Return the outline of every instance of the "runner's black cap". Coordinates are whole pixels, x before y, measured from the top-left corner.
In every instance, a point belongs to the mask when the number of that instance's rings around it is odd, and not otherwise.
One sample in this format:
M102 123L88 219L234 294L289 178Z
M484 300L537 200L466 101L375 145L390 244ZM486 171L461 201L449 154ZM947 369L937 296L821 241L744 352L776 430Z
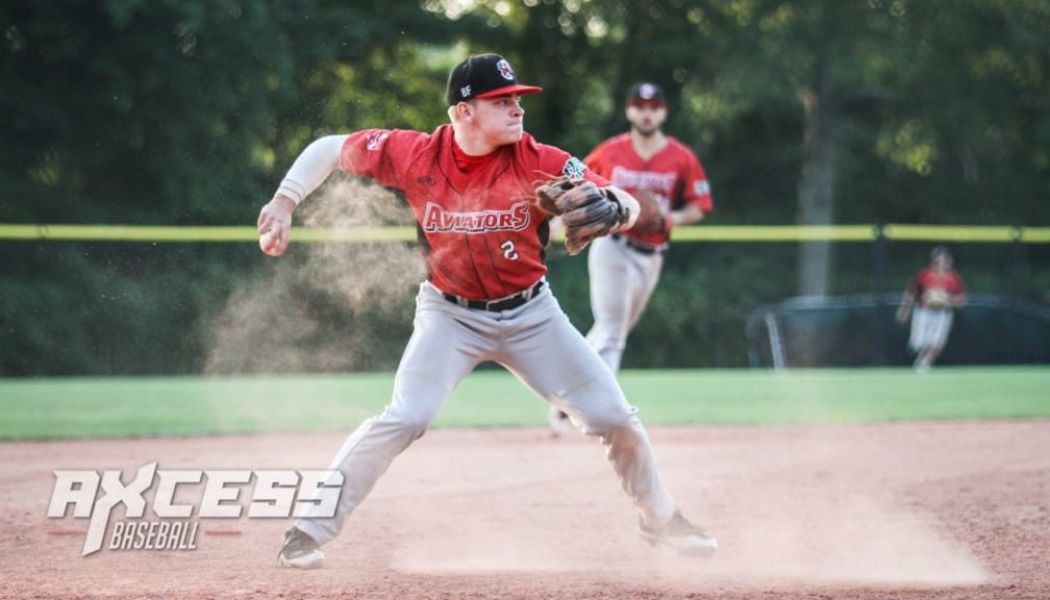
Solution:
M628 97L628 103L631 104L638 102L653 102L663 104L667 103L663 89L659 85L651 83L645 82L636 85L630 91Z

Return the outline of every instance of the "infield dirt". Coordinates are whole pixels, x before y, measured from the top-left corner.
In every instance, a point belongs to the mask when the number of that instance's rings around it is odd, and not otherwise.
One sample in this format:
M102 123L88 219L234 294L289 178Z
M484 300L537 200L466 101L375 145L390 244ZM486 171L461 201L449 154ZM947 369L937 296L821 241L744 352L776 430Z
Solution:
M841 598L1050 598L1050 422L1040 422L936 423L827 427L706 427L650 429L664 479L686 514L718 537L723 549L711 559L687 559L644 544L636 535L636 516L596 441L581 435L553 440L545 430L438 430L428 433L396 461L336 540L326 546L327 568L311 572L280 570L274 560L287 519L202 519L197 551L104 551L81 558L87 519L47 519L54 469L132 469L156 460L162 469L323 469L342 443L345 434L293 435L0 444L2 527L0 596L16 598L76 597L283 598Z

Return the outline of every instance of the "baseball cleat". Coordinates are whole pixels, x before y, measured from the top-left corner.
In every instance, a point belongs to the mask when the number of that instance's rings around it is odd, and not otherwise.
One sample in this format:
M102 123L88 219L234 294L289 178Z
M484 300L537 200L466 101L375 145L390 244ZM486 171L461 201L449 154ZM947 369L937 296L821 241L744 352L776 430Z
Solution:
M317 569L322 567L324 563L324 555L319 546L310 536L293 526L285 532L284 541L278 556L278 565L285 567L303 569Z
M556 407L551 405L548 412L548 422L554 436L567 435L576 430L575 427L568 415Z
M677 550L680 554L694 556L709 556L715 553L718 548L717 540L705 531L689 522L680 512L676 511L670 521L660 529L648 528L642 521L640 524L640 534L642 538L654 546L665 545Z

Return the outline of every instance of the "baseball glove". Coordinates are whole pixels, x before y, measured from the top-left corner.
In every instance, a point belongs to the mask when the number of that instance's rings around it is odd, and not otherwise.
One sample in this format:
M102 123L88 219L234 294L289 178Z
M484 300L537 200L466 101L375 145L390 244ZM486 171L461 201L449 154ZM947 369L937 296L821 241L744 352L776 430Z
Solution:
M633 194L639 205L639 215L630 231L643 235L658 233L664 233L669 229L667 216L663 212L658 200L652 193L642 190L638 190Z
M604 192L593 183L582 179L561 177L539 186L536 190L536 202L539 207L550 215L560 216L565 227L566 237L565 246L570 255L577 255L595 238L609 234L619 225L625 221L627 216L615 197Z
M940 309L952 307L952 302L950 294L946 291L937 289L927 289L923 295L924 305L928 308L935 308Z

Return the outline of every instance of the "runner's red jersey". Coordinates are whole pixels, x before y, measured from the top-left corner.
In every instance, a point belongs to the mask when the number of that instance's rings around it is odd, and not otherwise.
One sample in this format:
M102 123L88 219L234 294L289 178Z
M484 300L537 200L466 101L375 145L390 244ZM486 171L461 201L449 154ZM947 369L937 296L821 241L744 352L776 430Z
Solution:
M430 134L419 131L370 129L351 133L343 148L339 167L351 174L370 178L384 186L402 191L419 224L420 240L427 261L430 282L442 291L477 300L502 298L530 287L546 273L543 249L548 237L548 216L532 202L536 184L557 175L582 176L602 187L609 183L586 168L582 162L558 148L538 143L527 132L518 143L500 147L464 172L457 166L452 126L443 124Z
M607 179L613 184L633 194L640 191L648 191L657 198L665 215L688 204L695 204L707 214L714 209L708 181L700 161L690 149L670 136L665 147L648 160L642 158L634 151L629 132L610 138L595 148L584 160L591 170ZM655 233L648 235L640 235L628 230L624 234L647 245L659 246L668 243L669 233Z
M931 290L944 292L950 295L958 295L964 293L964 285L961 276L955 271L940 273L928 267L920 270L909 284L909 289L916 297L919 304L925 307L925 296L927 291Z

